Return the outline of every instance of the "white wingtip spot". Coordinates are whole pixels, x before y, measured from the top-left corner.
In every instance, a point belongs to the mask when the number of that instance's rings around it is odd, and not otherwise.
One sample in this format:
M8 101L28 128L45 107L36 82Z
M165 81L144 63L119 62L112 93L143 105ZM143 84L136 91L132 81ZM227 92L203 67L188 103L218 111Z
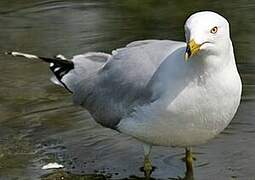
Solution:
M53 67L54 65L54 63L50 63L50 67Z
M55 57L63 60L67 60L64 55L59 54L60 55L58 55Z
M58 72L56 71L60 70L60 67L58 67L54 69L54 72Z

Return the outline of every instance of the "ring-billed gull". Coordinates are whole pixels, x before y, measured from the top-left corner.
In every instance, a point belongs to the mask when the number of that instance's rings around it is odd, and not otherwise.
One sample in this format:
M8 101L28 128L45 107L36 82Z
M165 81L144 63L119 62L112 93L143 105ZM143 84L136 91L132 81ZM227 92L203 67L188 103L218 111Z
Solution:
M75 56L70 60L60 56L53 58L48 58L16 52L8 53L14 56L21 56L31 59L40 59L49 63L54 76L51 81L64 87L73 94L74 102L86 108L95 120L102 125L133 137L144 143L144 168L146 177L150 175L152 168L149 158L150 151L152 145L186 147L186 168L192 168L192 157L189 147L203 143L214 137L226 128L236 112L240 102L241 92L241 81L236 66L230 34L228 21L219 14L208 11L192 14L185 23L185 31L186 43L167 40L145 40L132 42L125 47L115 50L110 54L93 52Z

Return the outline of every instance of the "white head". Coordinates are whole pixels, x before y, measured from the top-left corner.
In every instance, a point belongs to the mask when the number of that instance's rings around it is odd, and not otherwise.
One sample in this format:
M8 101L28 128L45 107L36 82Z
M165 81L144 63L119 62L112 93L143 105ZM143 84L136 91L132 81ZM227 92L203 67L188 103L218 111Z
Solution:
M225 51L221 49L228 48L231 44L229 29L229 24L227 20L223 17L215 12L207 11L203 11L194 14L190 16L187 20L185 24L185 35L187 44L187 48L185 58L187 59L191 57L196 54L203 55L205 51L207 55L220 55L218 54Z

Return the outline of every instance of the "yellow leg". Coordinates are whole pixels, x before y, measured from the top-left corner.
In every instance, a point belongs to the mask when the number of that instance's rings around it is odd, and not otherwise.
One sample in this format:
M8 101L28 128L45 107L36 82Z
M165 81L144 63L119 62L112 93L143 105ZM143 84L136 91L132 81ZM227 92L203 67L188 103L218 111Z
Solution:
M192 166L193 162L193 158L192 153L190 148L186 148L185 151L186 151L185 155L186 153L185 158L186 168L186 172L190 174L191 172L193 175L193 164Z
M144 171L145 179L150 179L150 176L152 172L152 165L149 157L150 155L151 149L151 145L145 144L144 145Z
M145 156L144 159L144 174L146 179L150 179L150 176L152 172L152 165L150 160L148 156Z

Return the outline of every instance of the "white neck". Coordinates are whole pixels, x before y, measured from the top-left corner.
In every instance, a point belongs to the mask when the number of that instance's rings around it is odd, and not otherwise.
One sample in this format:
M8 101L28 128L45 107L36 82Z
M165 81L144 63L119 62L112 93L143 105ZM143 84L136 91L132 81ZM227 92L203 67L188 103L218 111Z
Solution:
M233 48L231 40L229 40L226 44L222 45L223 46L219 48L224 48L224 51L217 51L221 53L213 54L213 53L208 55L208 54L201 52L201 53L194 56L193 59L190 60L196 68L197 69L203 70L207 72L215 72L220 71L226 67L230 65L236 67L234 55Z

